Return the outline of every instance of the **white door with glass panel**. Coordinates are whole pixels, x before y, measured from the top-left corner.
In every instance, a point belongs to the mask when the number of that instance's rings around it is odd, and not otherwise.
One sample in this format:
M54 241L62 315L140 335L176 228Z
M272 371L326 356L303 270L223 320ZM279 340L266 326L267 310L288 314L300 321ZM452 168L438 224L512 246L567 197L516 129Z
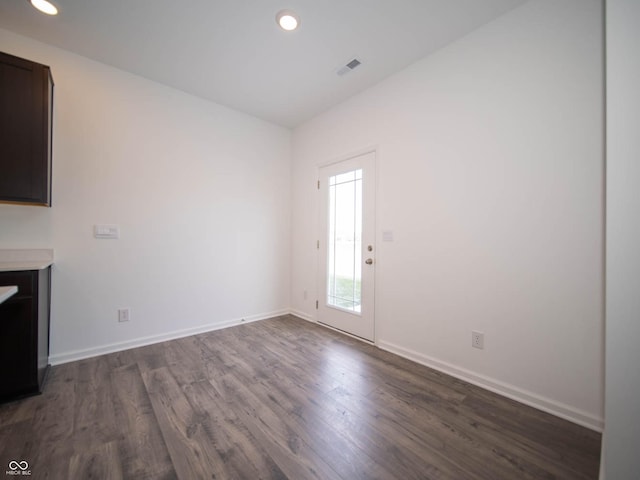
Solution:
M370 341L374 341L375 216L375 151L319 168L320 218L319 261L319 286L318 321L322 323Z

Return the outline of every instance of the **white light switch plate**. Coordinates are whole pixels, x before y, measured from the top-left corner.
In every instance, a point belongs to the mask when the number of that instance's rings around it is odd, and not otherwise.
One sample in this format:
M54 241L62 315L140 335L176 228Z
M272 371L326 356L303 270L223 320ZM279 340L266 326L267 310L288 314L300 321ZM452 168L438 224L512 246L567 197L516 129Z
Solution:
M119 239L119 225L107 225L101 224L103 225L94 225L94 237L98 239Z

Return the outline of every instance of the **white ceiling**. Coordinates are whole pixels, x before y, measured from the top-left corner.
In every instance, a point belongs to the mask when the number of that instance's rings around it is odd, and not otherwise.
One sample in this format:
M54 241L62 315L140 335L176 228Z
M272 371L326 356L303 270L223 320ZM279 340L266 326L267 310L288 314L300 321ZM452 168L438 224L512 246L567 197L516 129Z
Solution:
M0 27L79 54L284 126L293 127L353 95L521 4L527 0L147 0L53 0L61 12L57 17L49 17L34 10L27 0L0 0ZM284 32L276 25L275 14L282 9L294 10L301 18L300 28L294 32ZM355 56L362 62L361 66L344 76L338 76L335 71Z

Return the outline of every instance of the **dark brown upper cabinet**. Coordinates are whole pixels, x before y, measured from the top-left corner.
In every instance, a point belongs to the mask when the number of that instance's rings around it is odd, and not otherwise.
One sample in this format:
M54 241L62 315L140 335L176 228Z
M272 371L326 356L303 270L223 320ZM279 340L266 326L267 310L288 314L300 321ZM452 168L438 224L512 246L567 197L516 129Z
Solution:
M51 206L52 146L53 81L49 67L30 61L0 52L0 202Z

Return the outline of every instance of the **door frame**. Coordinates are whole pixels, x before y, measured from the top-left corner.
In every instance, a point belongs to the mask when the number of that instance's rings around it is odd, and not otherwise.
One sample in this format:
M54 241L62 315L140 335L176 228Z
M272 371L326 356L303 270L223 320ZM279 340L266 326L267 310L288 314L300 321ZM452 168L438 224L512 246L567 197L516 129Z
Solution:
M377 207L378 201L379 164L380 150L378 145L373 145L361 148L316 164L315 175L318 182L320 178L320 169L349 160L356 157L372 153L374 154L375 168L375 181L373 186L374 192L374 210L373 225L375 244L375 259L376 267L374 271L373 280L374 309L373 314L373 339L370 341L366 339L323 323L319 319L319 311L318 306L324 292L324 288L323 283L318 282L321 269L321 256L319 243L317 243L316 254L316 306L314 318L315 323L324 327L369 344L377 345L376 311L378 310L377 287L379 248L377 224L378 226L378 211ZM321 209L322 201L320 197L320 190L318 186L316 190L315 202L317 219L316 220L316 242L320 242L320 238L323 234L321 226L323 213Z

